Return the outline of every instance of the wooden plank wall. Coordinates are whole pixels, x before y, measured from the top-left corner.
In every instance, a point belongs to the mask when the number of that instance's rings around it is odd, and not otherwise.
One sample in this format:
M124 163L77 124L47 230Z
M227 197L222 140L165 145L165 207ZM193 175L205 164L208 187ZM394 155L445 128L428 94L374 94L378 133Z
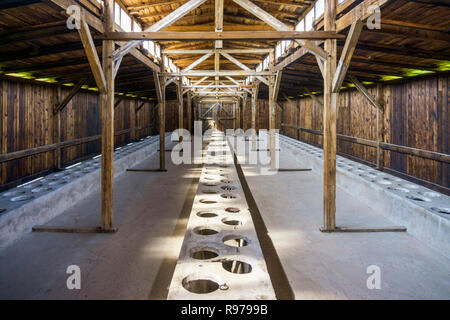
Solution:
M269 101L264 99L257 99L257 105L256 130L265 129L269 129ZM249 97L245 106L243 110L243 130L247 130L251 128L251 97Z
M52 111L53 107L57 101L57 86L46 84L42 85L24 81L15 81L7 79L0 79L0 113L1 117L0 126L0 141L1 153L7 153L40 146L56 143L53 133L55 123ZM99 97L96 92L83 90L76 94L61 113L61 140L63 141L92 136L100 134L100 120ZM0 185L4 184L54 168L54 152L52 151L0 164ZM141 105L142 101L124 98L115 109L115 132L135 127L135 108ZM63 164L68 164L91 155L100 153L100 140L62 149L61 159ZM155 134L157 122L152 118L158 115L154 111L155 105L154 101L149 101L138 111L137 118L138 126L147 126L154 122L155 128L142 129L137 132L137 138ZM115 145L118 146L126 144L135 139L135 132L131 132L115 137ZM168 118L169 128L175 128L176 120L171 114L177 111L176 103L168 102ZM62 96L67 95L71 88L62 86Z
M383 89L384 100L386 107L385 118L386 142L394 144L449 154L450 150L449 113L449 75L435 77L425 77L394 84L384 84ZM339 134L347 135L376 141L376 111L362 95L357 90L347 90L340 93L339 104L337 130ZM409 155L385 151L385 167L424 180L449 188L450 165ZM320 131L323 130L323 109L314 103L311 98L303 98L293 101L280 103L284 108L284 114L283 123ZM376 161L376 149L338 140L338 151L373 163ZM298 138L296 130L285 128L285 134L309 143L317 145L322 145L322 136L302 132ZM372 95L376 96L376 88L368 88Z
M224 108L219 108L218 114L218 118L232 118L233 116L233 108L234 104L232 103L223 103L222 106ZM233 129L234 120L220 120L218 124L217 125L218 129L225 132L227 128L228 129Z
M166 122L165 124L166 132L172 132L177 129L179 128L178 119L178 107L179 105L177 100L169 100L171 101L166 101ZM184 111L185 112L186 107L185 109L186 104L184 104L183 112Z

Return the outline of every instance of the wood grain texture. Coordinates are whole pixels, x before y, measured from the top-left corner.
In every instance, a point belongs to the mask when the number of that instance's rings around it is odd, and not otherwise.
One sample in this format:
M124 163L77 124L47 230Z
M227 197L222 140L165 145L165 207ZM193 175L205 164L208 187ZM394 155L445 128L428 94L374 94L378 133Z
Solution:
M51 86L6 80L2 79L0 83L0 150L2 154L48 145L56 143L57 122L53 115L53 107L58 100L56 86ZM95 136L100 134L100 99L97 93L82 89L70 101L60 114L60 127L61 142L82 138ZM0 164L0 186L9 183L43 172L54 169L56 161L55 156L55 150L6 162ZM100 142L99 139L69 147L61 147L61 166L67 166L80 160L100 153ZM125 97L115 110L115 132L134 128L134 106L142 102ZM144 105L138 113L138 127L145 127L137 131L137 138L142 138L154 133L157 125L154 121L155 115L152 111L155 107L155 102L146 100ZM128 132L115 137L115 148L130 142L135 138ZM71 91L71 87L61 86L61 97L65 96Z
M384 128L384 141L388 143L442 153L450 155L449 111L449 76L430 76L418 79L410 80L394 84L384 84L381 92L377 93L376 85L368 87L368 91L375 97L379 95L383 97L385 111L383 120ZM338 111L337 132L344 135L376 141L378 136L377 127L377 110L356 90L346 90L339 93L338 104ZM450 187L449 172L449 164L391 151L385 151L383 163L384 167L448 188ZM300 107L300 126L296 117L296 106L291 102L285 101L281 102L285 110L284 124L323 131L323 117L321 109L313 106L312 98L302 98L296 100ZM377 160L377 153L376 148L361 145L338 139L338 152L375 164ZM312 144L321 146L321 136L300 131L300 140ZM286 135L297 139L297 130L291 128L286 130Z

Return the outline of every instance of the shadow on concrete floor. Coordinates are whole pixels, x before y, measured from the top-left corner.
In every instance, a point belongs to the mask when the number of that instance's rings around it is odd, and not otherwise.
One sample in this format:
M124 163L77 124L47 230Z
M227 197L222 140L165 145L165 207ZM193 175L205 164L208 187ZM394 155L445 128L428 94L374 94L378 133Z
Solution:
M148 298L152 300L166 300L168 295L169 288L176 266L178 258L164 258L160 266ZM200 178L200 174L195 178L193 178L191 183L181 211L176 223L174 230L170 237L184 237L186 231L187 225L192 208L195 196L196 195ZM201 168L202 164L196 167Z

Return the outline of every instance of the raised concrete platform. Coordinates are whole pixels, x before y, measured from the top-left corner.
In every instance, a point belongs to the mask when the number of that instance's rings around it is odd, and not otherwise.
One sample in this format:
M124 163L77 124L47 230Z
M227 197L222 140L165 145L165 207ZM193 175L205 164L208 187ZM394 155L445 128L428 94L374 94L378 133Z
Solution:
M249 210L247 202L234 165L233 156L223 133L213 132L206 154L205 163L200 178L199 186L193 204L187 227L186 233L169 291L168 299L195 300L199 299L218 300L264 300L276 298Z
M0 193L0 249L5 247L25 234L31 232L32 226L44 224L84 198L100 189L101 155L69 167L62 171L50 174L42 178L7 191ZM149 137L116 149L114 153L114 177L116 178L126 171L126 169L140 162L157 151L159 146L159 136ZM171 137L167 133L167 138Z
M296 300L298 299L450 299L450 260L439 251L427 245L406 232L386 233L323 233L318 230L323 224L323 180L320 167L314 171L296 172L281 172L271 175L263 175L259 166L247 165L242 158L241 166L255 202L263 219L269 236L275 248ZM337 210L336 217L338 225L352 228L365 227L391 227L394 223L380 211L370 207L360 199L354 190L349 192L337 185ZM300 155L295 155L282 145L280 156L280 167L292 169L299 168L310 168L313 164ZM377 266L380 270L381 289L368 289L367 282L372 273L366 271L371 266ZM277 282L272 280L275 288ZM303 161L299 163L300 156Z
M41 233L34 232L26 234L6 248L0 251L0 299L166 299L168 290L184 236L187 222L201 169L188 165L174 165L170 160L165 164L168 171L163 173L143 172L126 172L115 179L114 194L114 225L119 228L115 234ZM101 210L100 191L97 191L78 202L47 223L46 226L65 226L72 227L93 226L101 224ZM67 277L66 270L69 265L78 265L81 270L81 290L69 290L66 285ZM159 164L159 153L154 153L132 168L157 168Z
M405 226L409 234L436 249L446 256L450 258L450 197L405 180L343 157L337 156L337 185L374 210L391 220L393 224ZM280 143L284 152L288 152L295 157L296 161L303 167L308 166L313 169L316 174L323 175L323 150L280 134Z

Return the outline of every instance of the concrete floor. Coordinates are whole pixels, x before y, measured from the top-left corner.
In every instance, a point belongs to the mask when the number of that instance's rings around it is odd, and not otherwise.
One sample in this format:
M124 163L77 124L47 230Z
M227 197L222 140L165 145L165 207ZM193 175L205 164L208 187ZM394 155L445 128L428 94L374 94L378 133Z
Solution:
M405 233L381 233L323 234L319 230L323 223L322 208L322 178L314 172L288 172L270 176L259 176L255 168L242 166L249 187L279 258L294 295L296 299L450 299L450 262L448 258ZM343 227L393 227L393 223L372 210L347 193L337 188L337 225ZM366 283L368 278L367 269L371 264L381 268L381 290L368 290ZM280 168L289 169L301 167L290 154L280 153Z
M126 172L115 183L115 225L119 227L117 234L79 234L31 233L11 246L0 252L0 299L165 299L182 243L187 219L197 187L196 180L200 174L200 169L190 166L172 166L168 158L167 165L168 173L148 173ZM96 226L100 224L100 194L96 193L51 221L46 225L69 226ZM68 290L66 286L67 277L66 268L73 264L81 267L81 290ZM160 158L156 155L140 164L136 168L158 168Z
M174 166L168 162L168 173L125 173L115 182L115 224L120 228L116 234L76 234L32 233L0 252L0 299L165 299L180 250L200 171L196 166ZM274 252L267 252L268 247L273 246L282 268L278 271L268 266L275 287L283 287L297 299L450 299L450 260L405 233L357 234L321 234L318 229L322 224L322 180L314 172L289 172L271 176L259 176L254 173L255 169L243 166L247 182L268 231L271 243L259 240L266 249L265 254L274 256ZM337 221L339 226L354 227L369 227L392 226L391 222L371 210L343 191L338 190L337 201L338 206ZM49 225L68 226L94 226L100 223L100 195L96 193L50 222ZM381 269L382 290L368 290L366 284L367 277L366 267L377 264ZM66 268L73 264L81 267L81 290L68 290ZM290 155L281 154L281 168L299 168L298 164ZM158 163L157 155L137 166L157 168Z

